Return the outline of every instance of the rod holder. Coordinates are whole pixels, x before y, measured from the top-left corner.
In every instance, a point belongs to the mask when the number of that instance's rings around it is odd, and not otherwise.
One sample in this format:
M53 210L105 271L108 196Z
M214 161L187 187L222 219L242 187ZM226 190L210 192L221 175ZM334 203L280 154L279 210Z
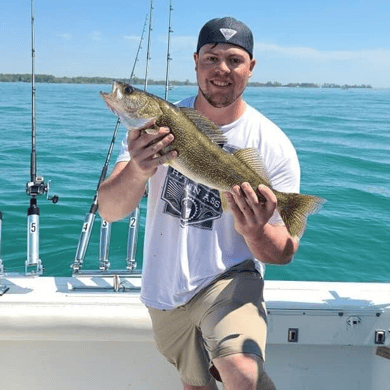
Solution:
M89 212L85 217L77 248L75 257L74 262L70 267L73 268L73 272L77 273L82 266L88 246L92 230L96 215L95 213Z
M109 223L103 219L101 221L100 237L99 254L99 269L103 271L106 271L110 269L109 253L111 237L111 223Z
M30 206L27 213L27 259L25 263L25 275L41 275L43 272L43 268L42 263L39 257L39 209L37 205L37 200L34 196L30 200ZM35 267L35 270L29 271L29 267Z
M127 250L127 256L126 260L127 266L127 270L132 271L136 269L137 265L135 258L136 258L137 243L139 227L140 217L140 209L138 205L137 208L130 214L129 221L128 237Z

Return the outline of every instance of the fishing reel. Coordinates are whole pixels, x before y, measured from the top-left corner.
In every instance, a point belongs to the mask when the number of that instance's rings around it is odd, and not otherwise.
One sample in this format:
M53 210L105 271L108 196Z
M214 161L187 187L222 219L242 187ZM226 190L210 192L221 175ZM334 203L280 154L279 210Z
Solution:
M55 196L49 197L50 184L51 182L49 179L48 183L44 183L44 179L43 177L39 177L37 176L34 182L27 182L26 187L26 194L32 197L35 197L41 195L47 194L47 200L51 201L54 205L55 204L59 201L59 199L58 195L53 195Z

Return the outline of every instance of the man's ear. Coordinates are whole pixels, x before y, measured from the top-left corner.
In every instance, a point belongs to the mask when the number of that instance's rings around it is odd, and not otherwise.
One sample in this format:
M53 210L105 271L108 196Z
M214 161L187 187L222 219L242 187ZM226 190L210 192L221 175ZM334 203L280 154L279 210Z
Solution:
M197 71L197 66L199 58L199 54L198 53L194 53L193 56L195 64L195 71Z
M252 59L250 63L250 71L251 73L249 77L253 76L252 75L253 69L254 69L256 64L256 60L254 59Z

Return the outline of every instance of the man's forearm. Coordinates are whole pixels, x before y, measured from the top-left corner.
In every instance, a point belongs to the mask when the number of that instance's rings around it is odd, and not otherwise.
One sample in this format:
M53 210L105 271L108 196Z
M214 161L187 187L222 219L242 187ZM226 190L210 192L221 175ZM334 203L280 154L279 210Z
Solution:
M265 263L274 264L287 264L291 261L299 246L298 241L291 238L285 226L274 226L268 223L264 227L262 231L248 237L244 237L245 240L249 248L254 256Z
M109 222L113 222L123 218L136 208L145 191L145 187L148 179L140 177L132 172L132 167L131 163L122 163L117 164L109 178L100 185L98 197L99 212L103 219Z

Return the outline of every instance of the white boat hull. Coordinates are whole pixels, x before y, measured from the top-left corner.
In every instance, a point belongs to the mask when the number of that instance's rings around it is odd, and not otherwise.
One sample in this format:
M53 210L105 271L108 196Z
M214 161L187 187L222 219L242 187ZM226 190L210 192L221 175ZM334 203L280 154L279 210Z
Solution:
M11 289L0 298L0 376L2 385L8 390L78 390L181 389L181 384L176 372L155 349L150 321L146 309L139 300L140 275L127 279L133 290L124 292L103 289L112 286L112 278L56 278L44 277L18 278L6 277L0 282ZM279 390L390 390L390 284L293 282L267 281L265 294L269 314L268 318L269 326L266 368ZM96 289L84 290L85 285Z

